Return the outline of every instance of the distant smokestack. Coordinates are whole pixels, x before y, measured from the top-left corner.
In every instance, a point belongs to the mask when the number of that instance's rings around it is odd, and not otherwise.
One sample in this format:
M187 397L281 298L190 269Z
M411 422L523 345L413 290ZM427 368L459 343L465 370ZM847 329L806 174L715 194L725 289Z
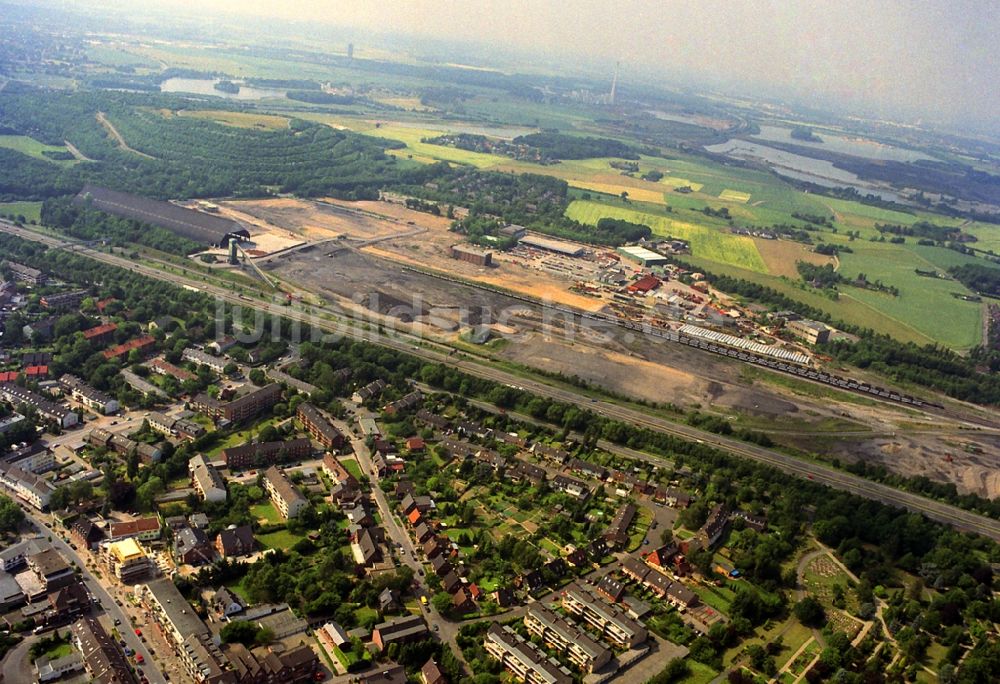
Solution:
M353 43L349 43L347 49L347 55L349 60L353 60L354 51L354 47Z
M620 62L616 62L615 70L610 92L609 97L609 104L614 105L616 100L616 92L618 76L619 76Z

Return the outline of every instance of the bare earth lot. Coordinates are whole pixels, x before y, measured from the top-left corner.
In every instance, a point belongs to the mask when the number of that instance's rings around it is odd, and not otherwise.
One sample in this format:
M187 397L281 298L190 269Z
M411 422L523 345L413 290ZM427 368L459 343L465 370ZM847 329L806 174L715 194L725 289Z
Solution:
M766 381L747 381L742 364L684 347L650 340L615 328L610 332L573 330L572 340L548 327L542 309L501 294L415 272L413 266L590 309L598 308L603 302L562 289L561 279L522 264L512 255L499 255L497 268L489 269L449 258L448 250L458 237L447 230L448 220L384 203L343 203L345 208L288 200L237 203L243 211L283 227L291 233L322 239L345 234L356 239L386 237L425 228L421 234L386 240L364 248L329 251L319 247L277 259L266 267L291 285L312 291L329 302L410 329L440 341L453 342L472 325L501 323L514 337L506 344L482 350L495 358L582 378L625 396L714 412L770 434L777 442L847 462L861 459L907 475L922 475L954 484L959 490L991 497L1000 495L1000 437L960 430L951 421L916 414L894 406L861 402Z

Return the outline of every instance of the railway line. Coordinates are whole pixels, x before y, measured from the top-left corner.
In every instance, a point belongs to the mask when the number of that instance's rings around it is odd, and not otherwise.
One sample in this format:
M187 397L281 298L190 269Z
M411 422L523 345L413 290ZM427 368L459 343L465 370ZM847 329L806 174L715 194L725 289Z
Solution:
M376 333L353 320L337 325L334 321L317 323L316 314L304 308L251 299L218 286L180 276L77 244L76 252L92 259L185 287L203 291L222 300L313 325L325 326L329 331L400 351L428 361L449 365L473 376L517 387L546 398L583 406L597 414L683 439L709 445L741 457L776 468L788 474L917 513L960 530L979 534L1000 542L1000 521L912 493L903 491L816 463L667 420L607 400L583 398L579 393L537 380L526 378L465 358L444 346L401 331ZM0 230L58 249L76 244L71 241L19 227L0 220Z
M587 312L556 304L546 303L531 297L447 276L423 269L404 266L404 270L409 270L450 282L487 291L538 306L543 306L578 319L614 326L665 341L681 344L795 376L821 384L829 385L842 390L865 394L886 401L922 408L945 409L942 405L859 380L843 377L817 369L811 366L771 357L690 335L671 329L652 326L647 323L627 320L608 314Z

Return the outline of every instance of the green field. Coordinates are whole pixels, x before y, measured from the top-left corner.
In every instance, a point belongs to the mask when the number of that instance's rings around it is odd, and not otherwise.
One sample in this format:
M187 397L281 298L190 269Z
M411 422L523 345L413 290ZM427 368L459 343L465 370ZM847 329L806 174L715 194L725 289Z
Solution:
M360 465L356 459L351 458L341 460L341 463L347 471L357 479L361 479L363 475Z
M271 549L289 549L299 541L305 538L303 535L299 535L292 533L287 530L279 530L279 531L258 535L257 540L263 547Z
M256 519L264 519L273 524L282 522L282 518L271 502L265 502L267 503L258 504L250 507L250 512Z
M71 165L76 162L73 160L58 160L52 159L44 155L43 152L49 152L68 153L67 147L61 146L55 146L47 145L27 136L17 135L0 135L0 147L14 150L23 154L55 164L62 165Z
M968 290L956 281L918 276L914 269L934 269L955 260L941 253L947 250L928 247L927 258L915 250L888 243L855 242L852 254L840 254L840 271L846 278L853 278L864 272L870 281L880 279L884 284L897 286L901 292L898 297L873 291L851 287L841 287L842 298L855 299L879 311L884 315L946 346L956 349L967 349L980 343L982 332L981 320L982 304L962 301L952 296L953 292L966 294Z
M596 225L600 218L614 218L648 225L656 235L669 236L689 241L692 254L700 258L766 274L767 269L752 239L727 233L723 231L638 210L608 205L594 201L576 200L567 209L566 216L582 223Z
M0 214L12 216L22 216L28 221L40 221L40 215L42 202L11 202L9 203L0 203Z
M715 679L718 673L709 666L696 661L688 657L686 661L691 673L681 681L681 684L707 684Z
M904 342L911 341L920 344L927 344L934 341L916 330L893 319L886 318L881 312L860 300L844 297L836 301L815 290L808 288L801 282L718 263L702 258L685 256L685 260L695 266L717 274L743 279L769 287L785 295L826 312L835 319L864 328L870 328L890 335Z

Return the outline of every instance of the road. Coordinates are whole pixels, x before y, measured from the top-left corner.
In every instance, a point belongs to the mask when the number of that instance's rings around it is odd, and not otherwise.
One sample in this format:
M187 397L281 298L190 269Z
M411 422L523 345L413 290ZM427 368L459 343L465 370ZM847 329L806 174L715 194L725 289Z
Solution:
M584 407L600 415L665 434L715 447L741 457L776 468L785 473L923 515L960 530L976 533L1000 542L1000 521L996 520L912 493L898 490L822 464L807 462L793 456L711 433L605 400L583 398L578 392L510 373L450 352L438 351L429 347L447 348L401 331L374 332L362 321L346 320L332 321L319 317L312 307L293 306L244 298L228 289L137 263L123 257L97 251L65 239L18 227L7 221L0 221L0 229L27 239L57 248L75 246L78 254L153 278L197 289L232 304L250 308L320 327L330 332L394 349L428 361L447 365L474 376L513 386L517 386L542 397Z
M0 677L5 684L34 684L35 680L34 672L29 654L30 647L40 638L28 635L4 656L0 669Z
M80 568L81 574L90 592L100 603L105 612L114 620L119 620L121 625L119 629L121 636L132 650L143 656L145 663L142 668L150 682L154 684L165 684L165 681L145 643L135 635L128 616L108 591L89 571L85 560L62 539L59 529L51 522L26 505L21 504L26 516L38 529L43 534L50 536L52 545L68 560L75 563ZM54 529L46 528L45 522L52 524Z
M116 141L120 149L124 150L148 159L154 160L157 158L137 150L129 146L125 140L103 112L97 112L96 119Z

